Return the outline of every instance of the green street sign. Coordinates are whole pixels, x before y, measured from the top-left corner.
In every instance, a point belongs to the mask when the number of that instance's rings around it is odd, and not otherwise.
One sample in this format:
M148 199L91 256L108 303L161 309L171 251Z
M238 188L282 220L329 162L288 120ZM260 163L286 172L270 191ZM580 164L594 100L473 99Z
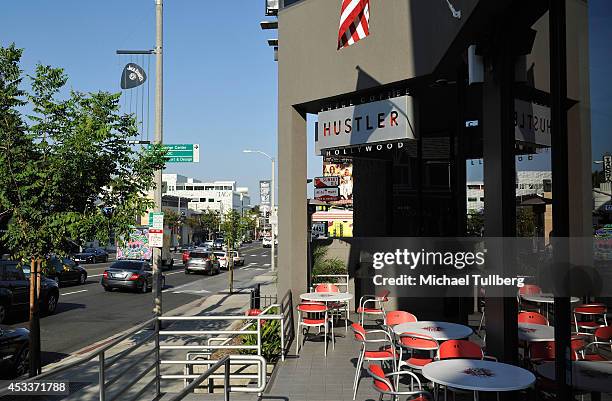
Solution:
M167 163L199 163L199 144L164 144L163 147L167 149L166 158Z

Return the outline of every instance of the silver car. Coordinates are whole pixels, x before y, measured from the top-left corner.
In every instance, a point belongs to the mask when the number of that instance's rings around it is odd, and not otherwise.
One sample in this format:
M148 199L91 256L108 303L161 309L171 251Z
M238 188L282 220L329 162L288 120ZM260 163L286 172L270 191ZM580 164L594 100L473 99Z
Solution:
M184 268L185 274L189 274L193 272L198 272L205 273L211 275L220 273L220 266L219 261L215 254L209 251L201 250L197 250L189 253L189 258L186 263Z

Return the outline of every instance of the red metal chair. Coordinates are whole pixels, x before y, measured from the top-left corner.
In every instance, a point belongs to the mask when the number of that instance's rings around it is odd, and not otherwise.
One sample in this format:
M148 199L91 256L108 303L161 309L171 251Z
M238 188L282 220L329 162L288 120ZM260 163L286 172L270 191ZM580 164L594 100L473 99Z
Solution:
M601 327L595 330L595 333L594 333L596 341L601 342L608 343L610 346L612 351L612 326L604 326L606 327Z
M359 304L357 312L360 316L359 324L363 326L363 323L365 315L378 316L382 316L384 321L385 312L384 307L384 303L388 302L388 296L390 292L387 290L382 290L379 294L375 295L365 295L360 298Z
M330 313L338 312L340 316L345 315L343 316L345 323L345 330L348 331L348 323L350 311L349 308L349 301L344 302L335 302L327 305L330 309ZM334 284L330 283L321 283L315 287L314 291L318 293L322 292L326 292L339 293L340 291L339 287ZM338 313L334 314L338 317Z
M539 313L535 312L520 312L518 315L518 323L527 323L532 324L549 325L548 319Z
M448 359L484 359L485 357L484 353L480 346L477 344L467 340L448 340L439 345L437 359L441 360Z
M380 393L380 401L386 395L390 395L394 401L399 396L408 396L410 401L426 401L433 400L432 396L429 392L422 390L422 386L419 377L413 373L408 371L401 371L385 374L381 366L374 364L369 364L368 373L372 376L374 389ZM397 378L403 375L411 376L411 386L410 391L399 391L389 378L393 377ZM414 386L412 384L416 380L418 386L418 390L414 390Z
M529 343L528 350L528 356L530 364L538 364L555 360L555 341L542 341L540 342L533 342ZM577 343L572 343L572 349L571 360L574 361L578 360L578 354L575 348Z
M323 284L318 284L315 288L315 292L340 292L339 289L336 285L329 283L321 283Z
M520 297L523 295L530 295L541 294L543 290L539 286L531 284L525 284L523 287L519 288L518 293L517 299L518 299L519 310L526 311L536 311L541 314L541 305L530 302L525 300Z
M355 323L351 325L354 334L354 339L362 344L356 367L353 389L353 400L355 400L364 361L369 361L390 362L393 371L396 371L396 359L398 354L395 350L391 336L386 330L372 330L366 331L362 325ZM373 343L379 347L375 350L368 350L367 347ZM379 338L372 338L373 336Z
M331 329L332 345L334 348L333 321L329 318L327 306L323 305L308 303L302 303L297 306L298 314L298 325L296 339L296 354L299 355L300 346L302 345L299 338L303 327L307 328L307 330L304 334L304 340L305 342L309 330L312 326L318 328L320 334L320 330L323 326L324 332L324 354L326 357L327 351L328 323L331 323ZM321 314L323 314L323 318L321 318ZM306 315L303 318L302 314Z
M602 327L608 326L607 317L607 307L603 304L597 303L595 304L585 304L575 307L573 312L576 332L591 335L593 335L595 330ZM586 332L580 330L587 330Z
M399 341L401 345L400 352L400 361L398 367L400 368L404 366L420 372L424 366L434 361L434 356L437 352L439 348L439 342L432 337L414 333L407 332L399 334ZM403 360L403 348L407 348L410 352L410 358Z
M404 323L417 322L418 320L416 316L409 312L403 311L397 310L399 311L391 311L386 313L385 318L385 322L388 327L392 327L396 325Z

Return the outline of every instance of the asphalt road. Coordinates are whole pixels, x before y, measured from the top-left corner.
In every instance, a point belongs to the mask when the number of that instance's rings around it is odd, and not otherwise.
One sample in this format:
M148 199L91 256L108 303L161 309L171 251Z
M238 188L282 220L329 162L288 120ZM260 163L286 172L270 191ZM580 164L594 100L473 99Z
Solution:
M103 272L113 262L81 265L88 271L88 282L83 285L67 286L60 288L60 297L56 314L41 318L41 345L43 352L43 364L47 364L63 358L71 353L152 318L153 296L151 292L146 294L114 291L106 293L100 283L100 278ZM174 269L164 271L166 282L162 297L163 311L168 311L195 300L228 289L228 272L223 270L221 274L213 276L193 274L185 275L179 254L175 254ZM245 266L234 268L234 288L252 287L255 283L253 278L270 270L270 250L262 248L259 242L244 245L240 252L245 256ZM9 327L28 327L27 316L14 316Z

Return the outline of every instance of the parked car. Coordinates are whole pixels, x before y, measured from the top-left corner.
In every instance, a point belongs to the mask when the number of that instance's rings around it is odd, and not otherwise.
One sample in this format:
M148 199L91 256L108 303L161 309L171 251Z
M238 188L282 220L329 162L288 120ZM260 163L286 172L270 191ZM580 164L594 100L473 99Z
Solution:
M2 260L0 263L0 323L3 323L9 315L14 312L27 312L29 305L29 293L30 283L23 270L16 261L8 261ZM55 281L43 276L40 285L40 296L39 298L41 311L46 314L53 314L56 310L59 298L59 286Z
M48 262L49 264L45 273L46 277L57 282L61 286L68 284L85 284L87 280L87 271L73 260L69 258L59 258L56 256L52 256ZM22 268L26 276L29 277L30 271L30 266L25 264Z
M221 268L219 259L215 255L217 254L212 252L204 250L198 250L190 252L188 261L184 266L185 274L189 274L193 272L202 272L211 275L219 273Z
M114 289L127 289L140 292L145 293L153 288L153 272L151 266L148 261L136 260L124 260L115 261L102 275L101 283L106 291L111 291ZM165 278L162 274L161 279L162 289L165 285Z
M223 248L224 244L224 240L219 238L217 239L215 239L213 243L213 249L220 250Z
M214 244L214 241L212 240L206 240L203 244L203 246L210 249L213 248Z
M0 373L0 378L6 379L18 377L24 375L29 370L29 331L24 328L16 328L0 327Z
M239 251L233 251L232 254L233 254L233 258L234 266L244 266L245 262L245 260L244 256L241 255Z
M108 262L109 255L104 249L100 248L86 248L81 252L74 255L74 260L78 263L87 263Z

